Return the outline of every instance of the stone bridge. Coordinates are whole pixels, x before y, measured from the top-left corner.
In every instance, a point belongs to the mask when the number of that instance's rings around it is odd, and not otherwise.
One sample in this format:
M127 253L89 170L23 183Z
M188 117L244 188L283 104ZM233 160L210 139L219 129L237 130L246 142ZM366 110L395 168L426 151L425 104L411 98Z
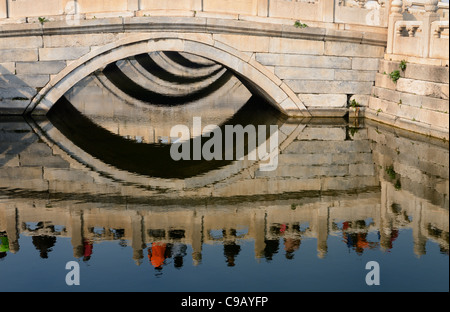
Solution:
M233 72L252 92L260 95L284 114L294 117L319 117L342 116L348 114L351 101L359 106L359 114L369 111L370 118L426 134L448 138L448 78L433 80L435 71L442 77L448 72L448 56L441 52L448 44L448 6L438 4L437 0L407 4L400 1L352 1L322 0L298 1L276 0L240 0L236 1L194 0L178 1L174 4L150 0L125 0L83 1L43 0L39 2L26 0L0 2L0 114L46 114L55 103L79 81L112 63L138 55L161 51L177 52L202 57L221 65ZM387 102L379 99L392 87L383 84L380 70L394 66L404 59L419 64L416 70L421 71L427 66L433 66L431 82L427 81L424 89L431 83L432 92L424 91L421 97L431 97L434 101L432 107L423 105L426 114L404 115L398 110L383 109ZM417 87L422 88L424 83L412 73L412 77L400 77L406 81L413 80L405 89L393 90L402 94L415 94ZM419 43L414 36L421 31L420 45L425 47L418 56L411 48L403 55L398 43L405 47ZM410 38L394 37L414 25ZM403 105L414 106L416 102L405 100ZM378 89L372 90L377 82Z

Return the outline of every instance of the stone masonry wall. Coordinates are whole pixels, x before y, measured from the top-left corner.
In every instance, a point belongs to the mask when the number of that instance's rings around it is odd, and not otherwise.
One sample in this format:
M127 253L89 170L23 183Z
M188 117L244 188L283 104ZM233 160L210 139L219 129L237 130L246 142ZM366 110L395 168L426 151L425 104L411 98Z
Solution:
M449 139L449 67L420 64L406 63L406 68L404 71L400 69L400 62L396 61L381 60L372 94L369 101L369 106L366 112L366 117L412 131L447 140ZM398 70L400 77L396 82L389 76L392 72Z

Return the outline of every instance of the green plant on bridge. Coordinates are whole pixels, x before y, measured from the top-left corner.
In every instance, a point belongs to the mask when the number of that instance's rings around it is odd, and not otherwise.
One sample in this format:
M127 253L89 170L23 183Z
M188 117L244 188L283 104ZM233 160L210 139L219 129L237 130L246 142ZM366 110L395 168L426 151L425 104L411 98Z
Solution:
M350 107L354 108L362 106L359 104L361 103L358 103L355 99L351 99L353 100L350 102Z
M49 21L47 18L43 17L38 17L38 19L41 25L45 24L44 23Z
M406 62L407 64L406 60L402 60L399 65L399 68L403 71L407 70L406 69Z
M394 166L389 166L385 168L385 171L387 174L392 180L396 178L396 173L393 167Z
M304 28L308 27L308 25L304 23L300 22L302 21L297 20L296 22L295 20L294 26L297 28Z
M400 72L399 70L396 70L392 71L389 75L389 76L394 83L396 83L400 77Z

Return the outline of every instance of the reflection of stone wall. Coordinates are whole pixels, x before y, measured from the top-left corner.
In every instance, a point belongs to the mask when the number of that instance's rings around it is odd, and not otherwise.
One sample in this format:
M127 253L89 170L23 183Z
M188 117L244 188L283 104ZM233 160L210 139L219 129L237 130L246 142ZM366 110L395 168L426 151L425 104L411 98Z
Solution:
M174 199L148 202L149 192L112 181L72 160L54 154L47 144L36 139L26 124L16 121L2 124L0 135L0 187L4 195L0 201L0 232L7 232L11 251L18 252L20 248L18 241L19 235L44 235L52 237L71 237L75 257L82 256L84 241L121 240L133 248L133 260L142 261L144 250L152 242L178 243L192 246L194 262L200 262L203 244L239 244L243 240L255 240L255 257L269 259L276 253L286 252L286 256L300 248L301 239L316 238L318 257L327 254L327 239L329 235L353 235L364 238L364 233L380 230L380 241L369 243L370 248L391 249L399 228L412 228L416 255L425 254L425 242L430 239L436 241L444 252L448 252L448 144L438 141L423 140L419 137L410 138L401 133L374 123L368 128L353 127L349 129L338 125L307 125L280 155L278 171L271 173L247 172L214 185L214 196L231 196L231 200L198 199L201 203L185 200L178 204ZM267 195L265 200L243 196L237 201L236 195ZM305 191L298 196L291 192ZM365 187L367 192L360 191Z

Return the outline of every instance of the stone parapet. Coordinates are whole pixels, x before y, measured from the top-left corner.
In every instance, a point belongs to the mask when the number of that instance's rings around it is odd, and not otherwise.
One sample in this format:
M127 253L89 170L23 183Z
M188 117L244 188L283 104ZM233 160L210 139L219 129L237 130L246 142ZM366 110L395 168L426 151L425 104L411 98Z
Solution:
M292 22L298 20L311 22L344 24L374 27L387 27L388 5L383 1L360 1L363 5L355 6L344 1L329 0L305 1L271 0L186 0L173 1L137 0L103 0L99 1L75 0L39 0L39 2L30 0L20 0L16 1L2 0L0 4L0 19L4 19L3 23L19 21L35 21L37 17L46 17L49 21L62 19L72 21L79 19L86 19L119 16L204 16L222 18L256 17L261 19L274 20L288 20Z
M366 112L366 117L412 131L447 140L449 139L449 84L448 79L449 71L448 67L406 63L406 67L404 71L399 67L400 62L381 60L380 66L369 102L369 106ZM398 75L398 81L394 75L397 71Z

